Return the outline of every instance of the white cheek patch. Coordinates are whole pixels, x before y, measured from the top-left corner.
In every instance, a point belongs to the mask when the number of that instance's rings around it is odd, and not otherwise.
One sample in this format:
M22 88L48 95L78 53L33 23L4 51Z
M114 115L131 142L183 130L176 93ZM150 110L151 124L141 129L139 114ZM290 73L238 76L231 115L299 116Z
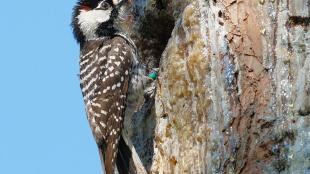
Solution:
M110 10L93 10L87 11L81 10L80 14L77 16L78 22L82 31L86 38L86 40L96 39L96 31L98 27L100 24L109 20L111 15L112 9L108 9Z

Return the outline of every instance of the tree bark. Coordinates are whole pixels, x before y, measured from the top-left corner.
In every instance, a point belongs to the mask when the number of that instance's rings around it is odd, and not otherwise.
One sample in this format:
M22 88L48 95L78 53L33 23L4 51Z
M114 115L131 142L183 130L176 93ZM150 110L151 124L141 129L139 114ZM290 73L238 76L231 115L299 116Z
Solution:
M248 0L196 0L190 1L140 0L135 2L136 8L142 10L136 22L140 25L132 32L144 60L151 66L160 68L155 104L153 108L148 104L148 113L144 109L143 114L136 114L134 118L145 118L139 124L139 130L131 138L144 165L149 173L292 173L310 173L310 34L309 30L310 18L310 1L306 0ZM163 32L170 32L174 25L172 35Z

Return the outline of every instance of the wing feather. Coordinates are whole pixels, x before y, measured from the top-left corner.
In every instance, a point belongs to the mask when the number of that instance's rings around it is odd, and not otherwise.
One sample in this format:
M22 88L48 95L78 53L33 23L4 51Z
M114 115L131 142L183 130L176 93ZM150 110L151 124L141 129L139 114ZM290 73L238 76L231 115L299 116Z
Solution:
M123 123L126 104L127 93L128 91L133 58L131 46L121 37L112 38L114 39L98 42L100 41L95 41L86 46L83 53L84 56L81 56L81 86L85 103L86 103L88 117L93 133L98 144L106 149L101 150L103 154L106 172L109 173L114 170L116 159L118 142L120 137Z

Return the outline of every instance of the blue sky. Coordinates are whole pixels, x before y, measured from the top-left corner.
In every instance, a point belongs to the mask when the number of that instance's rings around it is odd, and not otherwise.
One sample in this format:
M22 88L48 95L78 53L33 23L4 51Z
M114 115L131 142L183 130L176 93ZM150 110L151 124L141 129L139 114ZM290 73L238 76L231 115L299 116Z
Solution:
M0 77L0 174L101 174L101 169L97 149L89 128L86 118L79 86L78 75L79 48L73 39L70 24L72 8L75 2L74 0L63 0L45 1L34 0L30 1L2 1L0 13L0 58L1 62Z

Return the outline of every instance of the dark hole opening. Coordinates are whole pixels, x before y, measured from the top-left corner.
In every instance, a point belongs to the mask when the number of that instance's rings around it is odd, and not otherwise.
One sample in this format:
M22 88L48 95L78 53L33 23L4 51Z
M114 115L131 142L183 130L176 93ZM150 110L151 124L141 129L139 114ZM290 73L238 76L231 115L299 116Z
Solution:
M156 0L152 5L147 7L142 13L137 14L137 26L135 30L134 37L142 59L142 62L150 68L159 67L160 59L163 52L167 44L170 37L175 24L175 20L171 8L169 8L169 1L163 0ZM141 6L137 7L141 9Z

